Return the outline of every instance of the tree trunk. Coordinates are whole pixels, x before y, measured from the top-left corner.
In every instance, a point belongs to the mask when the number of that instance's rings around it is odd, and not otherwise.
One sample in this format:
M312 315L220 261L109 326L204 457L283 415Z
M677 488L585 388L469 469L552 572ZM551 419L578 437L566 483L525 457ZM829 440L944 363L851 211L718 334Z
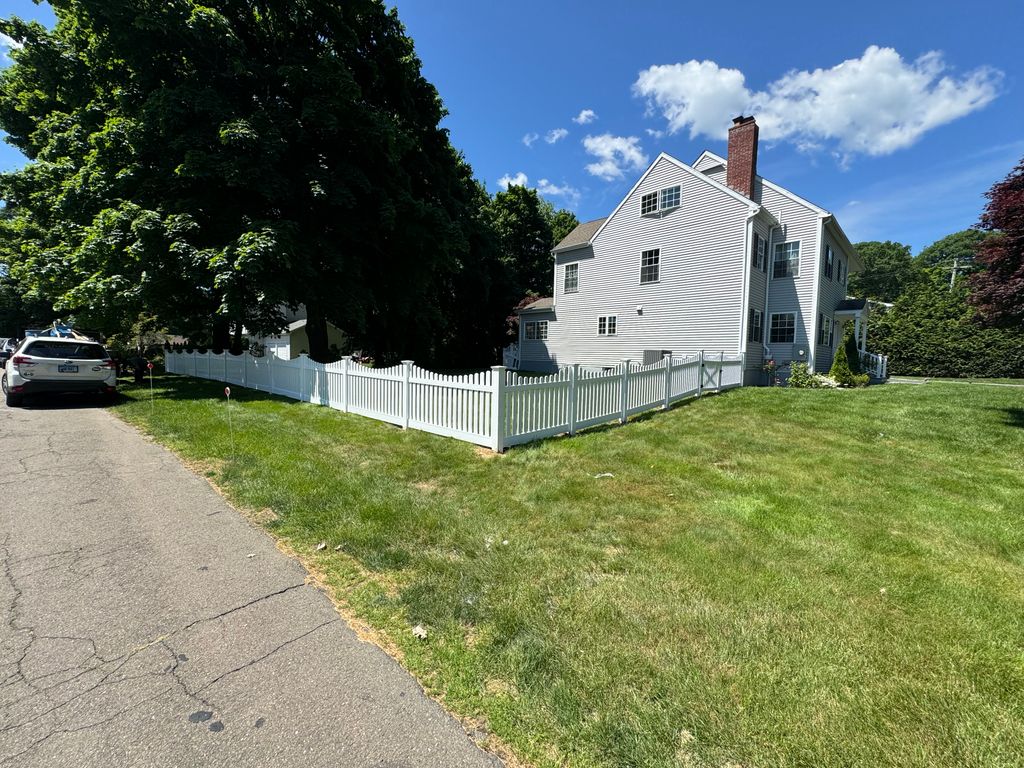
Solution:
M240 321L236 321L232 338L231 347L231 353L235 355L239 355L243 353L242 342L242 324Z
M214 317L211 350L218 353L223 351L229 348L231 343L230 332L230 326L228 318L221 316Z
M309 356L313 361L321 363L331 362L328 338L326 317L319 307L306 304L307 314L306 328L309 344Z

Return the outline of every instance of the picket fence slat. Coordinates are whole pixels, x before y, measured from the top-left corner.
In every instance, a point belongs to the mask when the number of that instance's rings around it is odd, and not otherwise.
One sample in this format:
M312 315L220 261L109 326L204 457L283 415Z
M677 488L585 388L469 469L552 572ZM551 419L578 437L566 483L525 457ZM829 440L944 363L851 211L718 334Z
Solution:
M643 366L627 360L611 369L594 369L572 366L547 375L526 375L499 366L476 373L460 375L435 373L406 361L385 369L372 369L347 358L326 365L315 363L303 354L293 360L224 353L168 351L166 358L167 372L219 381L308 402L402 426L486 446L497 450L614 421L698 395L742 386L744 356L715 353L669 357Z

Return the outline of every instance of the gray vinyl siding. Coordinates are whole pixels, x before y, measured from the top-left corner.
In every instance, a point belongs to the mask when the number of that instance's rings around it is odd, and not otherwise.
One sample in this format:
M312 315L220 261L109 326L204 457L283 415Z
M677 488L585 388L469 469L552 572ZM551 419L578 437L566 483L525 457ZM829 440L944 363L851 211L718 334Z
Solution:
M706 156L699 158L698 162L693 165L694 169L701 172L706 172L716 166L722 166L720 161L709 156ZM718 179L724 183L724 178ZM722 176L724 176L724 167Z
M750 262L750 271L748 309L753 309L763 313L761 339L753 341L746 340L749 330L745 337L745 356L746 369L751 374L747 376L748 382L757 382L760 378L759 374L765 358L764 353L764 342L766 338L768 317L764 314L768 277L768 273L755 268L753 263L754 253L754 245L751 241L749 248L748 258ZM753 221L753 231L767 242L769 235L769 226L759 217Z
M605 226L589 248L558 254L555 261L555 302L557 321L549 325L548 358L555 365L613 366L626 359L642 362L644 350L669 350L678 355L702 351L736 353L740 350L741 313L746 219L750 208L742 201L708 184L662 157ZM658 218L640 216L641 195L675 185L681 186L681 205ZM639 284L641 252L660 248L660 278L658 283ZM564 294L564 265L579 263L579 292ZM598 317L617 316L616 336L598 336Z
M781 225L773 230L769 253L768 312L766 327L770 329L770 318L773 313L794 313L796 317L795 340L793 344L769 344L770 353L778 365L785 365L799 358L793 353L796 348L803 348L809 355L816 310L814 304L814 289L819 248L818 237L819 218L816 212L762 184L759 177L755 182L755 195ZM775 279L773 275L774 250L777 244L794 241L800 242L799 270L798 276Z
M850 253L846 252L836 238L831 235L826 227L823 234L822 263L820 272L819 305L819 312L828 317L833 317L837 305L846 298L846 283L838 281L838 266L840 262L844 264L848 270L850 259ZM841 329L837 329L834 335L834 343L833 347L818 345L816 349L815 362L815 370L825 373L830 369L835 349L842 340ZM831 246L835 253L835 265L831 281L826 275L824 269L824 250L826 246Z
M554 334L556 323L555 311L526 313L520 316L519 340L520 362L520 369L530 371L552 371L557 369L557 364L551 355L548 345ZM526 340L525 335L526 322L548 321L548 341L540 340Z

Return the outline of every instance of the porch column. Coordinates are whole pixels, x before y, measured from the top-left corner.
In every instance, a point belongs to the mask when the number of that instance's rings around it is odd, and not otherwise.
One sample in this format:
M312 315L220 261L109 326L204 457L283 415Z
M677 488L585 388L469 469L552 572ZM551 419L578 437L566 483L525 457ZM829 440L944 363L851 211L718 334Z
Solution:
M854 336L858 349L861 349L861 318L860 313L857 313L854 318L855 331Z
M866 351L867 329L868 331L867 317L865 316L863 321L861 324L861 331L862 335L859 342L859 348L862 353Z

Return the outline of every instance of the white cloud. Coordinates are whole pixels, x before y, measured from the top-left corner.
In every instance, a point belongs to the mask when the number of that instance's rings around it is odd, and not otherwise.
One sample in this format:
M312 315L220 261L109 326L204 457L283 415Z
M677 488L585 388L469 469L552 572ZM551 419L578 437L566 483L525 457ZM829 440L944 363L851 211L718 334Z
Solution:
M568 129L560 128L550 130L546 135L545 138L546 143L553 144L565 138L569 134Z
M22 48L22 44L4 33L0 32L0 64L4 64L12 62L9 52L13 50L18 50Z
M747 89L743 72L706 61L653 66L641 72L633 87L634 94L647 99L650 111L657 110L665 117L670 134L688 129L690 137L725 138L731 118L739 114L755 114L764 139L789 141L804 151L814 151L830 146L842 164L855 154L885 155L912 145L926 132L984 107L997 96L1003 73L983 66L958 78L947 74L941 52L932 51L908 63L894 49L870 46L860 58L849 59L828 69L790 71L757 93Z
M522 138L522 143L529 148L532 147L533 143L539 138L539 134L535 132L525 134Z
M580 125L585 125L594 122L598 116L592 109L583 109L572 121Z
M579 190L566 183L561 186L555 184L546 179L539 179L536 189L542 194L553 197L560 197L564 198L574 205L578 204L581 196Z
M499 178L497 182L498 186L503 190L507 190L511 186L528 186L528 177L524 172L520 171L513 175L507 174Z
M598 162L588 164L585 169L591 174L607 181L622 178L626 171L642 170L648 164L648 158L641 148L637 137L621 137L608 134L584 137L583 145L587 153L597 158Z
M648 135L657 140L663 138L665 134L665 132L661 130L647 128L645 130Z

